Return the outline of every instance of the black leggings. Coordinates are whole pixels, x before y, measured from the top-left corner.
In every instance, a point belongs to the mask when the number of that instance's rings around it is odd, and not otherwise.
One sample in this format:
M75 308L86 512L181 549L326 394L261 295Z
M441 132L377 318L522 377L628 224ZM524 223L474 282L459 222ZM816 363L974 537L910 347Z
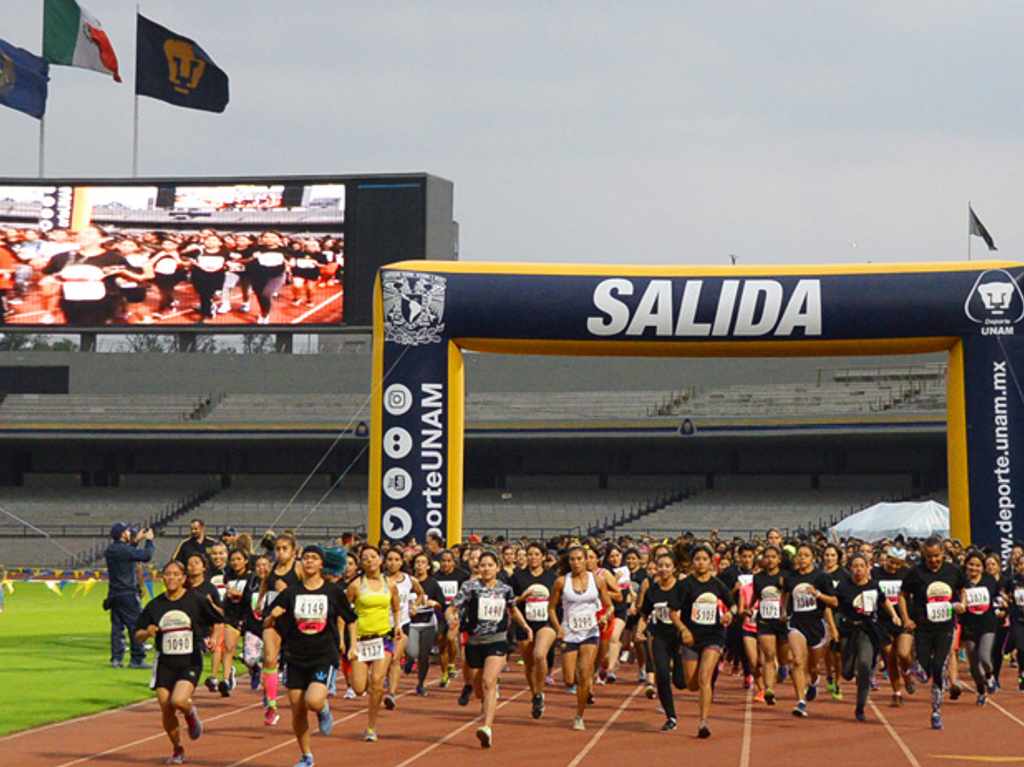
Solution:
M685 672L680 652L681 642L678 636L666 639L654 634L652 641L652 650L654 670L658 697L667 718L676 719L676 713L672 689L672 685L681 690L686 688Z
M435 642L437 630L433 625L423 628L416 628L417 624L411 624L409 633L410 643L414 640L417 646L409 650L416 650L418 685L423 686L429 669L431 649Z
M842 677L848 681L856 677L857 685L857 696L856 705L857 711L863 712L867 702L870 690L871 676L874 669L875 657L875 648L869 637L862 631L856 631L851 635L842 639Z
M1016 650L1018 667L1017 670L1019 675L1024 676L1024 623L1014 622L1010 625L1011 640Z
M934 711L938 710L941 706L948 660L953 641L954 632L952 625L948 629L939 631L918 629L914 634L915 648L918 661L932 681L932 706Z

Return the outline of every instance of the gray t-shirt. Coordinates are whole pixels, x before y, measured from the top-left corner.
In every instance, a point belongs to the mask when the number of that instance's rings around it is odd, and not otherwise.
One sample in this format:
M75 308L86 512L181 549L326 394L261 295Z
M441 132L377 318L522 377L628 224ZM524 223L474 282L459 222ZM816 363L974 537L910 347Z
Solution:
M514 591L510 585L499 580L493 587L485 587L478 579L472 579L463 583L452 603L464 618L464 629L469 633L468 644L486 644L506 640L511 611L515 603Z

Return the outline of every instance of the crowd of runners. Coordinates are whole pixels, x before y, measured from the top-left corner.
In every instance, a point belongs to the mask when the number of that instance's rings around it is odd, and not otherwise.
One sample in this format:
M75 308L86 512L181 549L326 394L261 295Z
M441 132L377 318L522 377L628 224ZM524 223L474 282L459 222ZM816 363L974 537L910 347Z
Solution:
M492 747L500 678L524 673L535 720L545 716L545 695L556 687L576 696L572 730L586 730L586 712L603 686L625 679L640 684L664 720L661 731L674 731L680 723L673 689L697 692L696 734L711 738L715 684L721 673L740 673L756 704L791 706L794 717L808 717L819 694L843 701L843 681L855 683L853 715L862 722L872 690L888 696L893 707L918 691L931 697L931 728L942 729L943 698L959 699L969 678L978 706L997 692L1004 658L1024 672L1024 547L1016 546L1009 561L944 539L829 542L821 536L789 538L774 530L755 540L698 539L688 534L673 540L560 538L543 542L478 540L447 547L440 538L379 548L349 536L329 546L300 545L292 533L268 534L254 552L247 536L186 542L162 571L165 591L146 605L134 629L136 642L153 641L158 652L152 679L173 751L168 764L185 762L181 721L193 741L202 735L196 688L229 698L234 688L236 660L246 667L251 689L263 691L265 726L278 725L279 692L290 709L302 767L313 766L310 713L323 736L333 728L331 698L364 699L368 717L364 740L377 741L381 710L395 711L400 684L412 685L417 697L426 697L430 666L439 665L438 686L461 685L458 706L479 702L481 746Z

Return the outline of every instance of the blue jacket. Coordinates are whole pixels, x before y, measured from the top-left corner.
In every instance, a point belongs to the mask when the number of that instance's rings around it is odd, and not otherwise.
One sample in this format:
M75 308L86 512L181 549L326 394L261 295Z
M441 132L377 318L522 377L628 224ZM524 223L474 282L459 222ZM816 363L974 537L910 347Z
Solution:
M109 586L108 593L111 595L127 593L136 593L138 589L136 574L136 562L147 562L151 560L154 553L154 543L150 540L145 540L143 549L120 541L113 541L105 551L105 555L109 577Z

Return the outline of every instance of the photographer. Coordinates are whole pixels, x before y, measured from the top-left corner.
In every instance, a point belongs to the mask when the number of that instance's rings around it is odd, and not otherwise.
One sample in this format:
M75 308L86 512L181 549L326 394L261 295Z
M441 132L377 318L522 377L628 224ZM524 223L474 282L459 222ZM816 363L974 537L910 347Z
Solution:
M132 631L141 611L136 563L151 561L154 551L154 534L152 529L142 529L133 538L131 528L126 523L117 522L111 528L112 543L106 548L105 557L109 576L108 595L103 606L111 612L111 667L122 668L125 649L125 630ZM133 638L131 642L131 653L130 668L152 668L145 661L145 646Z

